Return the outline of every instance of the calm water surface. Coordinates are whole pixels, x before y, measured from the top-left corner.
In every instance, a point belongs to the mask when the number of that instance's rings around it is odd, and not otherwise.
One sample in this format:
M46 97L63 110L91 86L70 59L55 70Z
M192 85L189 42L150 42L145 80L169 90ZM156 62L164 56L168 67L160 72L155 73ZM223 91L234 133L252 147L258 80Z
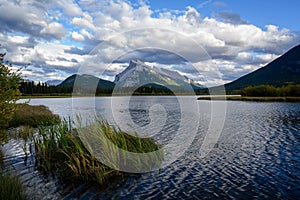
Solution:
M31 188L39 188L41 197L50 199L61 198L70 199L74 198L87 199L203 199L300 199L300 103L267 103L228 101L227 106L226 118L222 133L217 144L207 156L202 158L199 151L211 119L211 105L209 101L197 101L196 103L199 107L199 119L195 119L193 113L196 109L188 116L182 113L182 109L176 97L116 97L112 102L110 97L101 97L94 100L86 98L71 99L66 98L48 99L32 99L29 104L36 105L46 105L55 113L63 117L73 116L73 112L82 116L92 116L96 113L102 115L112 124L118 124L114 119L119 116L130 116L123 120L124 124L132 122L137 126L146 127L152 130L157 134L152 135L157 141L163 145L170 143L180 128L182 119L186 116L192 127L196 120L200 120L197 133L187 151L174 162L165 168L138 176L132 176L122 186L112 189L108 189L104 192L97 192L98 189L84 184L76 189L66 189L53 180L46 183L31 174L39 174L31 167L24 167L21 148L21 144L14 140L4 146L10 155L7 159L20 173L24 183ZM158 127L152 124L150 120L156 120L164 122L162 126ZM181 144L177 144L179 149L187 143L183 137ZM183 97L187 105L193 97ZM162 106L151 111L151 106L158 105ZM95 109L91 105L95 104Z

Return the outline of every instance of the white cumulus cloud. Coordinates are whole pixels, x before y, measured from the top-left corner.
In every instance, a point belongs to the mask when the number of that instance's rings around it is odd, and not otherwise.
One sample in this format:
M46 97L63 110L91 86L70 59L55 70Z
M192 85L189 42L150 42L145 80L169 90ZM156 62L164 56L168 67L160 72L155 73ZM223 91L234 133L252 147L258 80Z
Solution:
M41 35L42 34L50 35L57 39L64 39L65 35L66 35L66 31L62 24L61 24L57 22L53 22L49 24L40 31Z
M60 0L34 1L0 0L0 39L1 47L7 51L7 56L11 61L21 65L30 62L33 66L31 74L34 78L34 71L41 68L45 74L56 73L65 74L74 73L83 62L88 64L88 71L94 74L98 71L103 71L115 58L123 66L131 59L139 59L149 63L167 66L202 83L205 78L207 84L217 84L230 81L263 66L300 42L300 36L297 32L273 25L267 25L263 27L259 27L249 22L236 13L226 12L217 13L210 16L205 16L201 13L201 9L189 6L176 11L164 9L153 11L147 1L134 5L128 1L118 0L114 1L108 0L99 1L91 0ZM113 75L121 71L123 67L110 67L105 76L113 80ZM199 76L183 64L191 65L198 69Z

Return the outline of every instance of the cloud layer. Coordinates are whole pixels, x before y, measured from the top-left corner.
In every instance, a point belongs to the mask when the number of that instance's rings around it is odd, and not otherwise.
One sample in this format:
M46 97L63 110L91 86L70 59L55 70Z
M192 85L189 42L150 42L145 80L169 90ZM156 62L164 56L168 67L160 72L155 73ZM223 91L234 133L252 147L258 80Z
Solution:
M227 12L216 13L211 16L203 16L196 8L188 7L178 11L165 10L161 11L153 11L146 2L134 5L127 1L106 1L82 0L78 1L68 0L61 0L57 1L47 0L40 1L34 0L21 1L13 0L0 0L0 40L1 48L7 52L7 59L17 66L21 66L30 63L25 73L29 78L42 80L55 79L62 79L69 75L78 71L100 75L113 80L113 76L119 72L130 59L139 59L160 66L173 69L206 85L214 85L230 81L263 66L300 42L299 33L272 25L268 25L264 28L260 28L241 18L239 14Z

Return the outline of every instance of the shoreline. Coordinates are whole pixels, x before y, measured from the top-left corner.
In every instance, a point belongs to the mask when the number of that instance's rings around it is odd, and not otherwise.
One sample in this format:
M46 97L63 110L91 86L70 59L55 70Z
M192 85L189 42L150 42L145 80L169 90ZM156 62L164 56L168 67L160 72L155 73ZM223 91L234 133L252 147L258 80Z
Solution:
M300 102L300 97L257 97L239 96L232 96L228 95L226 96L205 96L201 97L201 96L196 99L201 100L219 100L236 101L244 101L261 102Z
M198 101L199 100L217 100L238 101L243 101L262 102L300 102L300 97L253 97L237 95L199 95L183 94L179 96L196 96ZM30 99L49 98L62 98L83 97L120 97L125 96L123 97L134 96L148 96L152 97L157 96L157 97L166 96L177 96L175 95L159 95L140 94L138 95L113 95L115 96L109 95L102 95L88 96L60 95L55 95L57 96L47 95L43 96L43 95L23 96L22 95L20 99Z

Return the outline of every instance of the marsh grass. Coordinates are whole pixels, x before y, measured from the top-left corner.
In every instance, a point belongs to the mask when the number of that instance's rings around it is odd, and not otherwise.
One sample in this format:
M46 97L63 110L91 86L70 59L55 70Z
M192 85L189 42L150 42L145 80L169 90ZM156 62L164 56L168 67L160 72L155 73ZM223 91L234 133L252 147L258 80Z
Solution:
M58 123L60 120L59 116L52 113L46 106L42 105L35 106L26 104L17 104L17 111L16 111L12 120L9 124L10 127L15 127L23 125L27 126L36 127L40 125L45 125L43 126L52 125Z
M3 152L0 148L0 167L1 168L2 168L3 164L3 160L4 156ZM0 171L1 171L1 169L0 168Z
M1 169L3 166L3 162L4 154L1 148L2 143L3 143L7 140L6 135L6 131L2 130L0 130L0 171L1 173Z
M6 174L2 174L1 170L0 173L0 199L3 200L21 200L26 199L25 192L24 194L24 189L20 180L17 176L13 175L10 173Z
M17 131L16 132L16 139L21 138L26 142L32 139L34 133L34 129L32 127L28 126L24 126L22 127Z
M135 134L129 134L122 131L118 128L113 126L110 126L108 122L103 119L98 119L95 123L80 130L81 134L85 135L81 139L87 144L88 150L94 154L100 160L111 167L117 169L121 168L126 171L140 173L144 171L150 171L160 166L163 159L163 150L160 145L156 144L152 138L142 138ZM84 137L87 133L89 137Z
M21 200L26 199L25 192L24 188L19 178L15 175L14 175L10 172L3 172L4 160L3 162L4 156L4 154L0 146L0 200ZM6 130L0 130L0 145L2 145L2 143L6 142L11 138L8 135Z
M101 185L103 185L118 177L122 177L125 178L127 174L111 168L101 163L94 154L90 145L84 144L78 130L74 129L70 120L62 120L60 123L52 126L43 126L39 127L38 135L34 140L37 167L47 174L51 173L58 176L62 181L75 183L84 181L87 182L95 182ZM118 147L130 152L140 153L151 152L160 149L160 146L156 144L154 140L150 138L141 138L129 135L116 128L111 126L104 120L98 120L94 124L80 130L82 131L87 131L92 133L93 141L104 142L100 136L103 135ZM153 155L156 156L156 165L160 164L163 158L162 150L160 153ZM113 154L115 149L105 149Z
M7 130L1 130L0 128L0 145L1 145L6 142L8 141L7 132Z

